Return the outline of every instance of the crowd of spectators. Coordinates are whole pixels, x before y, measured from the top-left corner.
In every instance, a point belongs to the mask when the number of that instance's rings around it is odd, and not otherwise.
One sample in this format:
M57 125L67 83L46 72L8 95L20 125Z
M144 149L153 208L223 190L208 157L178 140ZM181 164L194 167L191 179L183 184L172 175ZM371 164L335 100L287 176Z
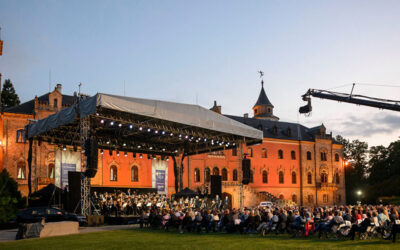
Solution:
M242 234L247 233L260 233L264 235L270 233L280 234L285 233L289 234L293 237L304 236L315 234L320 238L325 237L345 237L354 240L357 233L360 238L379 237L396 241L396 234L400 232L400 207L392 205L378 205L315 207L300 207L296 206L286 207L271 206L239 209L228 209L229 200L221 200L218 196L214 198L198 198L200 197L170 199L164 195L159 195L154 193L142 194L116 192L114 193L94 194L103 215L127 215L131 214L139 216L140 228L147 227L168 230L175 227L180 233L191 232L224 232L231 233L238 232Z

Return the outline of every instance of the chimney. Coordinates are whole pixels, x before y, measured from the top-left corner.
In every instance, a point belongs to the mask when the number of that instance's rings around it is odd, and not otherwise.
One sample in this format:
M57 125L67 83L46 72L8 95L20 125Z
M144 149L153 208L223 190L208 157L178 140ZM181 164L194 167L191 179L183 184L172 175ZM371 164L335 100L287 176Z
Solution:
M55 90L57 90L61 95L62 93L62 84L57 84L55 88Z
M218 101L214 100L214 106L209 110L211 110L217 113L221 114L221 106L219 106L218 107L217 102Z
M249 116L248 112L247 114L246 112L244 115L244 118L248 118Z

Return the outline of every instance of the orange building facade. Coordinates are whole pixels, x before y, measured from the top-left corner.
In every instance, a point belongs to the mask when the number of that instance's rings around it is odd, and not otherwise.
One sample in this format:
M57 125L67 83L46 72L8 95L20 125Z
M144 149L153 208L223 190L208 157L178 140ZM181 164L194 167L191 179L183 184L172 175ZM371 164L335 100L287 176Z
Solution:
M275 199L307 206L322 205L345 204L345 184L342 146L333 139L331 134L327 134L324 125L308 128L296 123L281 122L273 113L274 107L269 100L262 85L259 97L253 108L254 117L245 116L241 117L226 115L228 117L263 131L264 137L262 144L250 146L240 145L236 149L192 156L185 158L183 162L183 185L192 189L202 191L206 189L210 190L210 175L215 174L222 176L222 192L232 198L232 207L252 206L257 205L261 201ZM7 169L18 182L20 190L25 197L28 193L27 184L28 172L26 168L27 164L28 144L21 139L21 131L30 119L42 119L55 112L76 102L77 96L61 95L61 84L54 91L45 95L7 110L1 115L0 124L2 149L0 153L0 166ZM91 181L92 186L103 187L128 188L154 188L154 182L152 174L152 160L146 155L128 153L126 156L123 151L119 155L105 151L99 154L97 174ZM33 150L32 177L32 192L50 183L54 183L54 159L56 146L35 142ZM242 172L241 165L244 154L251 160L251 182L247 185L241 185ZM173 161L167 161L168 195L175 193L173 167ZM211 110L221 113L221 107L215 103Z

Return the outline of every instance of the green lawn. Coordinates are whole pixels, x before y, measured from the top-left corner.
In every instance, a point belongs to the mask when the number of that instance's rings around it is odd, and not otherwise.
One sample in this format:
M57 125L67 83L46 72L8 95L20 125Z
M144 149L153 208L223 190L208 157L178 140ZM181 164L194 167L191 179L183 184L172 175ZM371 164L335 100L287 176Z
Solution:
M170 232L158 231L154 231L150 229L132 229L128 230L121 230L91 233L67 236L45 238L41 239L33 239L0 243L0 249L66 249L70 250L81 249L173 249L260 249L272 248L291 249L305 248L328 249L344 248L371 249L400 249L400 242L394 244L390 241L378 239L362 241L323 240L319 240L315 237L306 239L302 238L298 238L294 239L284 235L269 235L263 238L258 235L247 235L233 234L231 235L222 233L212 234L180 234L175 231Z

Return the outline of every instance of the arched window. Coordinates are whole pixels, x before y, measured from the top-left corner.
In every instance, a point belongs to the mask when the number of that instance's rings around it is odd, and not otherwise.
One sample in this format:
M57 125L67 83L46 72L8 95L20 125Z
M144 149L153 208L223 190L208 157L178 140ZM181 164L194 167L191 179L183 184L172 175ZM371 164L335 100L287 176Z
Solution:
M336 173L335 176L335 182L336 184L340 184L340 178L339 173Z
M250 147L248 147L247 150L247 156L249 157L253 157L253 149Z
M212 173L214 175L219 175L219 168L218 167L214 167Z
M312 160L312 155L310 151L307 151L307 160Z
M281 194L279 197L279 199L283 199L282 200L284 199L284 195Z
M206 167L204 173L204 178L205 182L210 182L210 168Z
M291 159L294 160L296 159L296 155L295 151L291 151Z
M307 198L308 203L310 203L310 204L314 202L313 195L308 195Z
M113 165L113 166L110 167L110 181L117 181L117 167Z
M327 173L323 172L325 173L321 173L321 183L327 183L328 181L328 177Z
M197 168L195 168L194 173L194 181L196 182L200 182L200 170Z
M326 152L320 152L321 157L321 161L327 161L327 156Z
M307 182L308 184L312 184L312 176L311 172L308 172L307 177Z
M55 174L54 170L55 172L55 167L53 163L50 163L48 166L48 178L55 178Z
M268 172L264 170L262 174L263 183L268 183Z
M339 162L339 154L337 152L335 155L335 161L338 162Z
M254 173L251 169L250 172L250 183L254 183Z
M131 169L131 181L134 182L138 182L139 180L138 175L139 177L138 168L137 166L133 166Z
M279 159L283 159L284 158L283 153L283 151L282 150L278 150L278 157Z
M233 181L237 181L238 179L238 173L237 169L234 169L233 172Z
M284 174L281 170L279 173L279 184L283 184L284 182Z
M296 173L294 172L292 172L292 184L296 184L297 182Z
M22 179L26 179L26 167L25 162L22 162L22 161L17 164L17 179L24 180Z
M324 194L323 197L323 201L324 203L328 203L329 201L328 195L326 194Z
M262 157L263 158L267 158L267 149L266 148L262 148L261 158Z
M227 181L228 179L228 172L226 168L223 168L221 172L222 174L222 181Z
M58 100L56 99L54 99L54 108L57 108L58 106Z
M293 194L292 197L292 201L295 203L297 203L297 195Z

